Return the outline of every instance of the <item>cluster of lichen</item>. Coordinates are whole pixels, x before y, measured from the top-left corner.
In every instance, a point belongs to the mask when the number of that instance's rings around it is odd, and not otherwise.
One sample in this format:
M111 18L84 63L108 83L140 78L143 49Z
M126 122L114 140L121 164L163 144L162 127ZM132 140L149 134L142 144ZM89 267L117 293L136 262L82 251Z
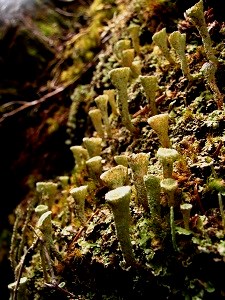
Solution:
M21 267L22 247L25 241L28 222L33 220L35 237L40 241L38 250L40 255L44 279L46 283L52 283L56 279L51 270L55 268L52 259L61 263L61 256L65 258L67 253L66 243L69 239L66 234L71 235L74 229L77 233L80 227L87 228L89 224L94 225L89 219L95 214L96 208L101 209L109 206L113 214L117 236L126 266L137 267L137 262L141 264L135 256L132 241L138 234L135 229L142 230L142 242L146 247L146 240L151 239L152 246L145 252L149 266L154 255L154 249L162 247L176 250L173 255L180 249L176 239L177 235L193 236L193 243L201 245L201 235L205 239L204 218L199 214L195 215L197 233L192 231L190 227L190 211L192 207L190 199L179 189L178 180L180 173L179 162L186 159L178 154L169 136L170 117L168 113L160 112L156 100L156 93L159 89L158 78L152 74L148 76L142 75L141 70L142 63L140 57L142 49L137 40L141 28L134 24L128 28L126 40L119 40L115 45L115 54L119 65L107 75L116 89L103 89L103 93L94 98L88 116L93 125L93 135L84 137L81 144L69 146L76 162L71 177L59 178L57 186L52 182L37 182L37 190L39 197L39 201L33 201L30 207L30 212L22 232L20 247L21 253L16 253L15 235L13 239L11 255L12 263L15 269L15 276L18 281L18 271ZM129 111L129 86L138 83L147 99L148 112L145 124L150 126L149 131L156 133L159 148L154 153L144 152L133 153L129 152L119 153L113 149L113 144L121 135L121 129L135 140L141 134L138 126L140 119L133 119ZM193 79L189 72L184 54L184 47L178 53L183 73L189 80ZM130 206L140 210L141 219L131 226ZM163 52L172 66L175 62L169 50L165 48L167 35L163 29ZM175 47L184 43L184 37L176 33L170 37L171 45ZM98 193L100 189L107 190L104 204L99 204ZM110 145L115 164L107 160ZM216 184L210 185L219 192L219 203L221 208L221 191ZM52 231L51 214L53 218L53 224L59 231L58 235ZM83 240L84 253L89 249L94 249L94 247L86 246ZM172 164L179 159L174 173ZM143 227L149 229L149 238L147 234L148 230L144 231L140 223L144 223ZM178 214L183 214L183 220L176 218ZM39 217L35 216L41 209L44 209ZM64 235L64 243L60 241L60 235ZM175 225L177 221L182 224L182 228ZM153 159L154 163L150 163L150 155ZM224 222L223 209L221 209L222 218ZM24 276L29 277L25 269ZM224 231L219 231L222 238ZM222 249L220 242L217 248ZM49 264L48 253L51 259ZM133 234L129 235L131 228ZM39 264L33 268L38 269ZM60 192L59 185L63 188ZM224 187L220 180L220 186ZM224 255L220 249L220 255ZM157 39L153 38L155 44ZM136 238L138 244L140 239ZM14 234L17 228L16 224ZM175 38L175 42L171 41Z

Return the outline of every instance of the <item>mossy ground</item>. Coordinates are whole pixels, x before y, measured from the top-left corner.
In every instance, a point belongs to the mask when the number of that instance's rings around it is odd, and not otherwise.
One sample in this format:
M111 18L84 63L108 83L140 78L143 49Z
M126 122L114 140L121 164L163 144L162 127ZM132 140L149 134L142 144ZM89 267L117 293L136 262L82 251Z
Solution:
M183 12L188 8L181 5L179 0L171 6L170 2L148 1L138 1L139 7L135 1L125 5L126 10L120 9L106 26L103 36L108 37L93 69L93 73L88 83L85 79L85 85L80 84L74 91L72 99L80 104L74 105L70 115L68 146L82 141L82 137L96 135L88 116L88 109L95 106L94 97L103 93L105 89L113 88L108 75L110 69L121 66L113 52L113 46L120 38L130 38L126 28L132 22L141 25L141 51L142 75L157 75L160 88L157 95L157 106L159 113L169 113L170 121L169 134L172 146L180 153L180 158L174 165L173 178L177 180L179 188L176 194L175 218L177 251L173 248L169 223L169 212L163 192L161 197L162 221L157 225L152 223L149 214L143 211L136 201L132 178L130 182L133 190L131 202L131 239L138 266L127 268L124 263L116 235L112 214L105 202L104 196L108 189L101 184L96 184L91 181L86 170L73 170L69 173L70 183L66 188L61 188L59 177L52 179L59 184L57 199L52 208L53 230L53 239L63 258L60 262L57 258L53 262L54 272L58 282L66 285L45 286L37 247L27 258L22 275L28 277L28 290L30 299L54 299L59 296L63 299L69 297L73 299L147 299L156 295L158 299L221 299L225 297L225 284L223 276L225 251L224 232L218 201L218 187L209 183L216 179L220 181L223 193L224 185L225 152L224 143L225 117L224 109L219 110L200 70L206 60L201 40L195 28L183 18ZM149 173L162 175L161 167L155 156L160 144L157 136L148 124L147 119L151 116L144 93L138 78L134 77L130 81L128 89L129 99L129 109L139 133L134 137L123 127L120 118L114 118L111 124L113 138L104 140L102 155L105 169L116 165L113 156L123 153L150 153ZM193 82L189 82L183 76L179 66L171 66L151 41L152 34L164 26L168 33L178 29L187 34L187 54L191 73L197 75ZM219 88L223 94L225 90L223 79L224 69L224 20L218 19L216 7L214 12L208 8L208 24L219 61L219 67L216 75ZM91 191L86 203L87 225L83 227L76 218L72 199L69 196L69 190L76 185L88 184ZM183 202L189 203L193 206L190 219L190 230L183 230L183 221L179 206ZM19 229L13 242L15 254L18 255L15 245L20 245L25 216L20 213L27 209L25 203L18 208ZM27 203L31 209L30 223L34 228L37 220L32 208L41 200L34 196ZM33 232L31 228L25 228L25 246L30 247L33 241ZM123 6L123 1L118 1L118 6ZM14 260L19 262L19 256ZM49 284L52 279L49 275Z

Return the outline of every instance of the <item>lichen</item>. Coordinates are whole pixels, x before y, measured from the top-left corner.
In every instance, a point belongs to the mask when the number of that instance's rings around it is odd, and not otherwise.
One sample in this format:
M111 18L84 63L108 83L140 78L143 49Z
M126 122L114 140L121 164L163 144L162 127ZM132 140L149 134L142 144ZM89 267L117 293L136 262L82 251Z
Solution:
M39 261L39 248L33 248L30 261L22 264L21 257L26 256L26 252L21 253L18 258L17 247L18 242L30 247L34 241L35 231L26 227L21 226L25 217L21 215L22 206L17 212L17 220L13 235L11 256L13 269L18 264L23 276L27 276L30 287L30 295L35 299L44 299L43 290L48 288L56 294L60 291L60 281L65 282L64 292L73 293L80 299L96 299L99 294L101 298L130 299L134 296L138 299L145 299L152 293L158 292L159 298L198 298L211 297L218 298L225 293L224 285L216 271L224 268L224 228L217 196L218 192L222 194L224 187L223 181L225 152L224 146L225 116L224 110L218 110L212 95L205 89L204 78L199 75L191 84L184 76L179 68L174 68L161 60L160 55L151 44L145 45L140 44L140 55L143 66L142 71L143 75L158 75L159 95L155 101L159 115L166 116L166 142L165 147L168 153L171 144L176 155L179 153L179 159L165 180L162 175L162 167L157 158L157 152L162 142L147 121L152 117L146 97L141 88L138 78L130 76L127 91L130 123L139 131L134 137L121 121L121 116L115 115L109 120L112 136L104 135L104 143L100 155L102 174L115 167L115 158L121 155L135 156L142 153L148 157L148 167L143 173L144 178L157 178L157 189L161 188L155 195L157 203L153 203L153 197L149 194L150 208L155 206L155 213L144 209L137 200L137 185L145 187L144 182L138 180L132 173L128 163L123 184L130 186L130 215L125 224L130 223L130 236L129 247L133 250L136 264L130 263L128 269L124 262L117 234L119 229L114 224L112 215L105 201L105 195L112 195L110 189L115 188L98 179L97 184L88 173L84 161L82 170L76 167L76 160L72 171L68 175L70 180L66 186L59 187L51 208L54 245L63 259L56 256L47 269L50 284L56 276L56 283L46 287ZM118 68L118 62L113 51L112 43L123 38L130 38L122 25L142 20L140 38L148 24L142 11L138 8L135 0L128 5L129 10L115 16L112 23L107 30L111 30L112 37L106 45L106 50L100 56L90 83L86 85L80 85L74 90L69 127L72 135L79 134L76 123L80 116L77 107L80 101L85 102L85 118L89 117L88 112L95 107L95 96L104 94L104 90L112 87L109 78L109 72ZM74 211L74 203L68 191L76 189L84 185L89 191L85 198L84 223L80 223ZM190 62L190 70L200 70L203 62L202 57L189 50L196 42L194 33L187 38ZM80 139L99 136L90 123L86 127ZM34 228L37 221L32 208L38 203L37 199L28 206L30 223ZM183 220L180 204L193 208L187 220ZM91 15L98 8L101 21L105 3L94 2L96 6L92 6ZM174 188L171 199L168 195L171 184ZM168 20L168 32L175 29ZM138 5L149 3L141 0ZM224 36L220 34L220 39L224 41ZM15 273L18 279L18 266ZM50 272L52 265L54 276ZM82 45L80 40L76 47ZM72 137L69 146L73 145ZM112 109L108 106L109 114Z

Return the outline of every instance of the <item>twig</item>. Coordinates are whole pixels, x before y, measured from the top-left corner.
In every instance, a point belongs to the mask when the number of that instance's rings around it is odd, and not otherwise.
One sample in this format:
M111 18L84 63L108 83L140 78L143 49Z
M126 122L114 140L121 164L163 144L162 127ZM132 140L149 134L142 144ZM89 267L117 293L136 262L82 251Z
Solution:
M32 252L38 244L39 240L40 242L39 238L36 238L36 239L33 243L24 254L20 261L19 265L19 269L17 278L15 287L12 300L16 300L17 298L17 294L20 281L22 275L22 271L24 266L27 255L30 254L31 250Z
M220 140L218 145L216 149L212 155L214 158L217 158L219 155L221 149L223 145L223 142Z
M69 299L74 300L75 300L75 295L71 293L65 289L61 288L57 283L54 284L44 283L44 285L50 288L52 288L60 291L64 294L70 297L73 297Z
M23 104L21 105L28 103L25 101L21 101L17 100L19 101L11 101L6 103L2 105L1 104L1 109L4 109L12 105L17 104Z
M38 100L34 100L30 102L26 102L26 103L22 105L18 108L8 113L3 114L2 118L0 118L0 123L2 122L8 117L12 116L21 111L29 107L30 107L34 106L43 102L49 98L58 94L64 90L68 86L61 86L55 90L49 93L48 93L39 99Z
M74 245L81 235L84 230L88 228L88 226L86 225L84 225L78 232L75 236L74 239L73 239L71 244L69 248L71 248L73 245L74 247ZM100 210L101 209L97 209L91 216L87 221L87 225L90 221L91 222L93 218Z
M132 117L135 118L139 116L140 115L146 115L144 114L149 113L150 109L149 105L147 105L145 106L142 108L141 106L141 109L134 114L133 115ZM162 103L166 96L164 93L163 95L162 95L157 98L156 97L155 103L156 101L156 105L160 105L158 104Z
M48 250L45 244L45 241L41 239L40 240L44 250L45 257L47 261L50 273L52 283L55 284L57 283L53 268L51 261L50 254L49 256Z

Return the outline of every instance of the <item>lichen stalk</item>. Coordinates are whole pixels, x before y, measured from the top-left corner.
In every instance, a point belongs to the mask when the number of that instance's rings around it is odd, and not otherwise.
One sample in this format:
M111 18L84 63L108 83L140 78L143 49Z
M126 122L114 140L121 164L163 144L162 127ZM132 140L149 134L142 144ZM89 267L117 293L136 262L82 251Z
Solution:
M104 130L102 122L102 115L100 109L96 109L98 108L94 109L93 109L88 112L88 113L90 117L94 127L97 133L100 138L104 138Z
M131 41L128 39L124 39L117 41L115 44L114 48L114 52L118 60L121 60L122 55L122 51L128 49L132 48L131 47Z
M190 213L192 208L192 204L188 203L184 203L180 205L180 209L183 216L183 219L184 227L186 230L190 230L189 224L190 218Z
M113 167L101 174L100 178L105 185L110 189L114 189L122 186L126 184L128 179L128 168L122 165L118 165L118 166Z
M135 55L134 53L134 49L126 49L128 50L123 50L122 53L122 58L121 63L123 67L127 67L131 68Z
M140 30L140 26L136 24L132 24L128 27L128 31L130 34L131 38L133 47L137 55L141 54L140 53L140 45L139 38Z
M41 196L41 202L44 204L48 205L48 208L51 209L57 192L57 187L59 186L55 183L51 182L37 182L36 185L36 190Z
M111 90L104 90L104 95L105 93L108 97L108 100L112 110L112 114L116 116L120 115L119 114L118 109L115 98L115 90L113 89L109 89Z
M173 168L174 161L177 160L179 156L178 152L174 149L170 148L159 148L156 154L156 158L157 156L162 165L163 171L163 177L166 178L172 178Z
M17 292L15 291L16 285L17 287L17 282L10 283L8 286L8 288L10 292L10 296L9 300L28 300L27 286L28 278L26 277L22 277L19 282L19 283L18 287ZM14 294L16 293L16 295ZM14 297L16 296L16 298Z
M175 228L174 215L174 210L173 206L170 206L170 227L171 231L172 243L174 250L174 251L178 251L178 247L176 241L176 232Z
M88 152L89 157L91 158L95 156L100 156L100 155L102 151L102 138L93 137L87 138L89 137L84 137L83 139L83 143Z
M128 163L132 171L132 174L133 180L137 194L138 203L143 207L146 212L149 212L149 208L148 204L147 193L143 177L147 174L148 170L149 160L149 153L137 153L139 154L134 154L130 155L128 159Z
M147 197L150 210L151 220L152 218L153 223L159 224L159 223L161 219L161 215L160 198L161 187L160 186L160 179L157 177L153 175L145 175L144 177L144 181L147 192Z
M97 185L98 184L100 180L100 176L102 173L103 168L102 163L102 157L100 156L95 156L86 161L86 163L89 175L94 181Z
M170 44L174 49L180 61L181 67L182 72L185 77L187 77L187 79L191 81L192 79L192 75L191 77L190 71L185 53L186 45L186 34L184 33L182 34L178 31L174 31L176 32L171 33L169 37L169 40Z
M116 88L118 92L118 104L120 113L122 120L123 125L132 133L136 134L138 131L136 127L132 124L131 119L129 112L128 105L128 100L127 85L129 80L130 74L130 68L126 67L122 67L124 68L117 68L110 71L109 75L111 80L113 84Z
M221 93L217 85L216 80L215 74L216 74L217 67L214 63L210 62L205 62L201 69L201 70L205 76L207 83L213 93L213 95L214 99L217 104L217 107L220 111L223 107L223 101L224 97Z
M85 186L76 187L70 190L70 194L71 194L74 200L75 204L75 209L76 215L83 226L86 222L85 209L85 201L88 194L88 187L87 185L83 185Z
M214 53L214 50L212 46L212 41L210 37L205 19L204 14L204 10L203 1L201 0L198 2L193 6L187 10L186 11L186 16L191 19L192 22L195 26L199 32L201 36L205 51L208 60L212 62L217 65L218 61Z
M108 112L108 97L105 93L104 95L99 95L99 96L95 98L95 102L98 108L99 109L100 109L102 116L103 124L105 125L105 129L108 137L111 138L112 136L111 129L109 121Z
M153 76L139 76L140 80L145 92L151 111L152 116L157 115L158 111L157 110L155 99L156 99L156 93L159 88L158 84L158 80L156 76L152 75Z
M51 216L52 212L50 211L46 211L40 216L36 226L38 230L39 229L42 232L44 241L45 241L47 250L50 254L51 251L53 247L54 249L54 244L52 234L52 223Z
M162 189L165 193L167 197L169 207L173 206L173 207L177 205L177 202L175 198L175 192L177 191L178 185L177 181L176 180L171 178L166 178L168 179L163 179L160 183Z
M169 123L169 115L166 113L162 114L160 114L150 117L147 121L148 123L157 134L162 147L166 148L170 148L170 140L168 135Z
M127 266L134 266L136 264L129 233L130 221L130 212L129 208L131 193L131 186L123 186L106 193L105 198L106 202L110 207L112 211L116 228L116 232L119 243L122 251L123 257L125 261Z
M172 65L176 64L170 53L170 51L168 47L168 39L166 31L166 28L164 28L154 34L152 37L153 42L159 47L162 53L169 62Z
M70 149L73 154L75 161L75 169L79 170L83 169L84 166L86 161L89 157L87 149L80 145L74 145L76 146L71 146Z

